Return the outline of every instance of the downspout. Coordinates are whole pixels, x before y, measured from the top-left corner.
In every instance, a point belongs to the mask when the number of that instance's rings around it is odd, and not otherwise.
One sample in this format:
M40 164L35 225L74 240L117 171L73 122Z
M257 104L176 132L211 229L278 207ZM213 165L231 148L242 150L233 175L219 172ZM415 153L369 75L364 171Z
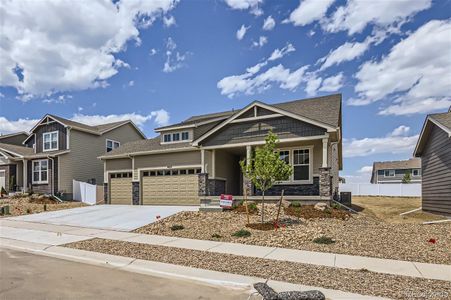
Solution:
M51 186L51 198L53 198L60 202L64 202L54 194L54 176L55 172L54 167L54 159L52 157L48 156L47 155L47 159L51 160L52 162Z

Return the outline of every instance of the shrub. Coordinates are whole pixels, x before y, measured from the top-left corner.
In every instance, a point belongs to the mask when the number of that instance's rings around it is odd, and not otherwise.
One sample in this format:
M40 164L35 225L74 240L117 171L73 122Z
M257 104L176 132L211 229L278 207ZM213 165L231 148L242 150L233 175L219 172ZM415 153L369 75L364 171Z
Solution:
M257 204L255 203L249 203L248 206L249 211L257 211L258 209Z
M301 207L301 203L298 201L293 201L292 203L291 201L290 207Z
M172 231L181 230L185 229L184 228L184 226L179 224L174 224L176 225L173 225L170 227Z
M216 233L215 233L210 236L213 238L219 238L217 239L222 238L222 236Z
M313 242L319 244L326 244L326 245L335 243L335 242L332 238L325 236L321 236L321 237L313 239Z
M45 212L46 210L47 212L47 204L44 204L43 208Z
M232 236L237 237L249 237L251 234L251 232L247 230L243 229L241 229L232 234Z
M29 208L27 208L26 211L27 214L31 214L31 209Z

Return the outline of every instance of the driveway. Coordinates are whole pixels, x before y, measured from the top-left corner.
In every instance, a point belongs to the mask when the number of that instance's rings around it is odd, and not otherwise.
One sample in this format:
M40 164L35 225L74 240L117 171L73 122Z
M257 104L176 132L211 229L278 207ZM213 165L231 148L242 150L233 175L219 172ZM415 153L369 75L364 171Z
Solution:
M193 206L142 206L120 205L99 205L97 206L90 206L50 212L13 217L7 219L58 225L65 225L92 228L111 230L130 231L156 221L157 216L164 218L182 211L197 211L199 207Z

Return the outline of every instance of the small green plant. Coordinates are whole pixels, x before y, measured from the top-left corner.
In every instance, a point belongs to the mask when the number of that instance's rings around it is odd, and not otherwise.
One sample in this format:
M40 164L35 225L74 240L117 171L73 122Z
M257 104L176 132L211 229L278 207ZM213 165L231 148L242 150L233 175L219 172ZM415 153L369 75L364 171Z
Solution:
M340 205L336 203L332 203L331 206L333 209L340 209Z
M174 224L176 225L173 225L169 228L173 231L180 230L183 230L185 227L184 226L179 224Z
M210 236L213 238L219 238L217 239L222 238L222 236L216 233L215 233Z
M44 204L43 208L45 212L46 210L47 212L47 204Z
M31 209L29 208L27 208L26 211L27 214L31 214Z
M241 229L232 234L232 236L237 237L249 237L251 234L251 232L247 230L243 229Z
M321 236L321 237L313 239L313 242L317 244L326 244L326 245L335 243L335 242L332 238L325 236Z
M292 203L291 201L290 207L301 207L301 203L298 201L293 201Z
M258 209L257 204L255 203L252 203L248 204L248 207L249 211L257 211Z
M410 172L406 172L403 177L402 182L402 183L407 184L411 182L411 174Z

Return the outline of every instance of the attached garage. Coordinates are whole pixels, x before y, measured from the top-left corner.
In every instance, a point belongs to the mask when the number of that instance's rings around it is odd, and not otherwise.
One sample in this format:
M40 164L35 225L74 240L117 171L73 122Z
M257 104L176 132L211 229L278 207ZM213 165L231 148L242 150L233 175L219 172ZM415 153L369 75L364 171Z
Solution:
M131 205L132 203L132 172L122 172L120 173L114 173L110 174L110 204L114 204Z
M184 169L182 170L164 170L146 171L142 173L141 185L142 187L142 204L147 205L199 205L198 187L199 187L198 181L199 181L197 173L199 173L201 169Z

